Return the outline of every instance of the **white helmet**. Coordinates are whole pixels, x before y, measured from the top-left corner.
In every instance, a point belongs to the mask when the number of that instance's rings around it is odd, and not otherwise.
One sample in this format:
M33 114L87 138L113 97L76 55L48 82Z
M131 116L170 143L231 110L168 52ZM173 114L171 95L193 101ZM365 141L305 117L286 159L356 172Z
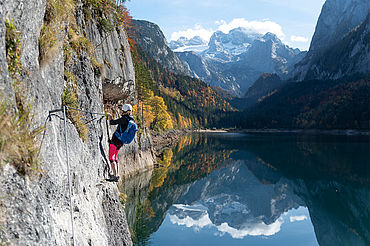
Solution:
M125 104L121 106L121 108L124 112L131 111L132 111L132 106L129 104Z

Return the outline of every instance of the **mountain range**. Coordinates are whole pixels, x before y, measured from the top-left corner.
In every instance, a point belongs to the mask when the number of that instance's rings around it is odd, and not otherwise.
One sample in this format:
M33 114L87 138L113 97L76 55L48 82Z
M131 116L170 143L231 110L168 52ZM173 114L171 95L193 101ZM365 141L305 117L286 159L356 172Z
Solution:
M186 74L203 81L217 89L219 94L230 100L232 106L242 111L217 115L218 121L212 121L218 127L259 128L263 127L296 128L341 128L369 129L370 54L369 14L370 6L366 0L327 0L323 6L308 53L293 49L284 44L275 34L269 33L262 35L243 28L236 28L227 33L215 32L207 43L199 37L189 39L183 37L176 41L172 41L168 44L173 50L168 47L164 36L157 25L151 24L141 25L141 28L152 28L152 31L143 31L148 36L138 41L147 53L152 54L156 61L175 74ZM237 98L231 100L230 95ZM157 38L151 38L154 33Z
M253 106L248 105L248 98L257 93L252 93L254 86L250 88L244 98L239 100L238 105L242 105L242 108L250 107L240 116L235 118L235 121L243 122L241 127L296 128L343 129L369 129L370 109L369 93L370 89L370 55L369 51L370 35L369 28L370 18L368 1L362 0L348 0L344 1L328 0L324 5L318 21L310 49L304 59L296 65L283 86L275 80L270 80L268 87L265 82L259 93L259 97ZM260 78L256 83L262 83Z
M293 69L293 66L303 58L306 52L302 52L298 49L293 49L284 44L275 34L267 33L264 35L252 32L246 28L238 27L226 34L220 31L215 32L211 37L208 44L208 48L200 52L186 51L192 48L190 40L180 38L177 42L171 41L170 47L176 48L175 51L184 50L183 52L175 52L178 57L188 68L193 76L201 79L213 86L217 86L230 92L236 96L242 96L252 84L262 73L275 73L285 78L289 72Z

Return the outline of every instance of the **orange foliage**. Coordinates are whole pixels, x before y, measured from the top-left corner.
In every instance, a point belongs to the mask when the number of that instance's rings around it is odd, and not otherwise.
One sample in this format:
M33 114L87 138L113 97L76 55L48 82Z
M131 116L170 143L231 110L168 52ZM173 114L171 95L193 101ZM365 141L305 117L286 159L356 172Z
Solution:
M181 128L185 129L190 127L192 126L192 122L190 118L183 117L179 112L178 114L178 127Z

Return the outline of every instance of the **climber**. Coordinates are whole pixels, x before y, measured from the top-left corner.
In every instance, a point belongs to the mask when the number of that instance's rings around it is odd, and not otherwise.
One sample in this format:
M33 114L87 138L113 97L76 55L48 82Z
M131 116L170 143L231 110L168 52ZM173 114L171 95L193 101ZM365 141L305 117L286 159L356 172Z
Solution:
M118 165L117 156L120 149L124 144L128 144L132 142L138 129L133 117L131 116L132 106L129 104L125 104L120 107L123 112L121 118L114 120L110 120L110 125L118 125L117 128L109 142L109 159L113 173L107 180L113 182L118 182L119 178L118 173Z

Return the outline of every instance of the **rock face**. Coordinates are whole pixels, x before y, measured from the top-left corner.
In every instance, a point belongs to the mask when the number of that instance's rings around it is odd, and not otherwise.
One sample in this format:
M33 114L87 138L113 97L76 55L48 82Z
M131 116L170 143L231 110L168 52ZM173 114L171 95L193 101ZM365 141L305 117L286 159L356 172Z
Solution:
M201 79L207 83L221 88L224 90L229 91L233 94L239 95L240 87L233 77L224 76L222 70L222 64L216 61L211 61L205 58L198 53L191 51L187 51L185 52L177 52L175 53L179 58L188 68L191 72L191 76L197 78Z
M365 20L370 8L368 1L364 0L327 0L323 6L311 43L309 51L314 52L318 51L323 48L328 47L335 43L344 38L345 35L355 27L361 24Z
M350 76L356 74L369 74L370 70L370 13L365 21L342 39L325 51L311 63L305 77L307 79L338 79L345 76Z
M333 0L327 0L322 9L309 50L305 58L297 64L290 76L299 81L306 79L337 79L346 75L365 72L369 72L369 31L368 27L370 6L367 0L347 0L343 1ZM330 59L330 56L336 58Z
M154 58L158 62L171 71L178 74L182 74L189 75L190 73L189 71L182 63L169 47L165 37L159 27L155 24L147 21L141 20L134 20L133 23L134 29L136 29L135 36L135 41L143 48L146 53Z
M62 108L62 93L66 84L65 79L64 49L61 42L52 58L40 65L39 60L39 41L40 31L44 18L46 1L32 0L26 3L22 0L0 2L0 92L10 98L14 97L5 56L5 19L12 19L16 28L22 32L22 50L21 61L23 70L21 80L28 100L32 102L32 112L34 116L34 126L45 126L44 131L40 137L40 146L41 172L37 171L34 176L21 176L10 164L5 164L0 167L0 212L0 244L21 245L71 245L71 227L67 173L64 124L63 115L60 111L49 115L50 110ZM105 119L100 116L84 113L84 121L89 131L87 141L82 141L74 124L68 118L66 132L68 140L69 159L71 175L74 227L76 245L132 245L124 211L120 202L116 185L103 181L107 176L107 164L108 148ZM91 40L95 48L95 55L98 62L103 64L103 76L96 74L93 69L91 58L86 52L72 54L73 63L68 68L74 75L76 79L79 107L84 110L103 113L103 99L135 103L135 75L125 31L121 27L108 34L98 29L96 20L86 18L84 14L84 4L80 1L76 1L76 23L80 31ZM140 162L142 167L152 166L150 140L144 136L140 140L145 143L143 148L139 148L137 141L122 147L121 155L130 150L135 158L130 159L131 172L136 171L135 164ZM121 175L128 172L121 169Z

